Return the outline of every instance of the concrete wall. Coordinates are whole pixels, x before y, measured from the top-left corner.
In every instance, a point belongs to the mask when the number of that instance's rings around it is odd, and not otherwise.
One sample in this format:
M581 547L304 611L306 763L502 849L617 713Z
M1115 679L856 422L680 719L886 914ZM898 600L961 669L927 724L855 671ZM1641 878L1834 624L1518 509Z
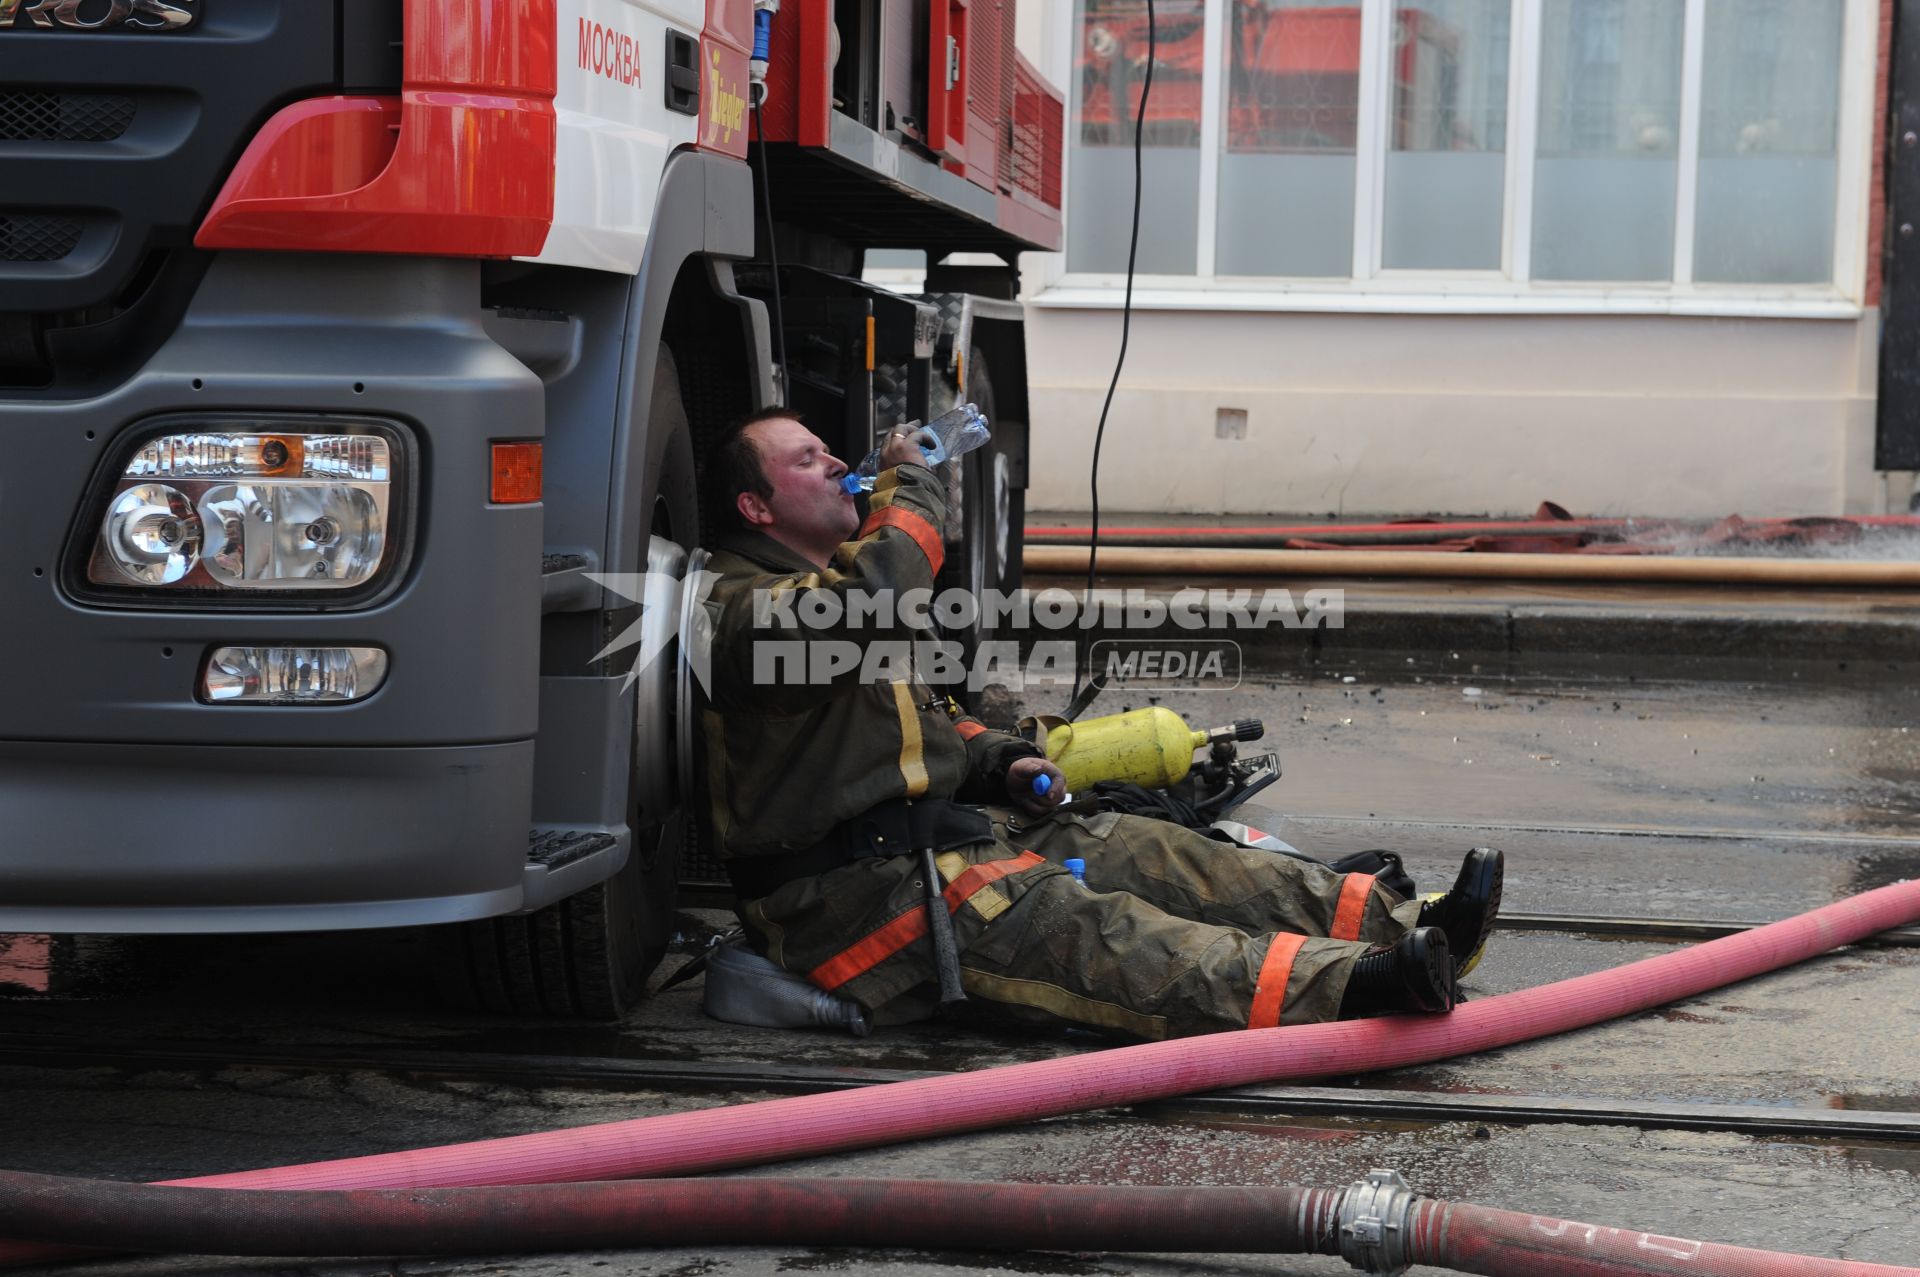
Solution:
M1888 481L1872 470L1877 317L1849 320L1718 319L1629 316L1465 316L1135 311L1126 370L1109 419L1102 459L1101 505L1105 511L1249 514L1523 514L1552 499L1578 514L1761 515L1905 512L1910 475ZM1091 441L1118 344L1119 312L1029 307L1028 338L1033 417L1031 511L1085 510ZM1244 437L1220 437L1220 408L1246 410Z

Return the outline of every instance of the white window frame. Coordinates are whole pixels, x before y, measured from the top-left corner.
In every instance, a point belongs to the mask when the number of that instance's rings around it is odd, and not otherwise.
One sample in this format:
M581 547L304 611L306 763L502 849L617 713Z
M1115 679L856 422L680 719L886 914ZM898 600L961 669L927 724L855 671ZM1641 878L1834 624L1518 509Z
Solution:
M1225 112L1227 0L1206 0L1204 34L1209 52L1203 71L1198 203L1197 274L1135 276L1132 304L1141 309L1232 311L1307 311L1430 314L1610 314L1853 319L1862 315L1867 265L1880 8L1878 0L1843 0L1833 284L1799 286L1698 284L1692 278L1705 0L1681 0L1685 7L1673 282L1586 284L1531 280L1531 225L1543 0L1512 0L1506 183L1501 271L1382 271L1384 170L1391 110L1389 64L1393 0L1359 0L1362 15L1355 209L1358 227L1351 280L1222 277L1215 274L1218 179ZM1064 253L1026 254L1027 304L1041 308L1118 309L1126 280L1123 273L1069 273ZM1079 45L1074 0L1051 3L1043 51L1048 78L1068 88L1068 150L1062 165L1070 165L1075 53ZM1071 180L1063 182L1063 203L1071 200Z

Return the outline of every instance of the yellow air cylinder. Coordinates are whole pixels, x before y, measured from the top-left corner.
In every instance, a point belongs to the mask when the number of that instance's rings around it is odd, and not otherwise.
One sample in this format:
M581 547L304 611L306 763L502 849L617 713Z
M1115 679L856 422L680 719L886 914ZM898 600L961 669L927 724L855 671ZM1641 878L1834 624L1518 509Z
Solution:
M1048 733L1048 754L1065 776L1067 788L1076 794L1102 780L1128 781L1149 788L1163 788L1180 782L1190 770L1195 750L1209 746L1214 732L1192 730L1178 715L1163 707L1156 706L1054 727Z

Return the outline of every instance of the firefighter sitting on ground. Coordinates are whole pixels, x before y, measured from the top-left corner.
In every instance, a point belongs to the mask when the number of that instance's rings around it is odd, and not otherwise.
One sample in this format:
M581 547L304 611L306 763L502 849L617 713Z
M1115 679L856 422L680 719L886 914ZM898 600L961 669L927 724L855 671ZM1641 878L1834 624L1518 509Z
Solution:
M791 413L769 410L733 427L717 445L708 468L715 501L739 523L707 566L720 576L706 602L713 629L709 697L701 707L709 825L752 939L774 963L864 1007L883 1023L925 1015L938 977L921 851L933 851L970 1017L1001 1024L1073 1024L1150 1039L1396 1011L1449 1012L1457 1001L1456 972L1483 943L1498 905L1502 867L1498 850L1470 851L1452 891L1430 903L1401 899L1371 878L1219 842L1170 822L1067 805L1060 771L1025 739L988 729L916 679L862 683L858 669L819 686L799 677L755 680L755 644L908 639L893 607L858 613L803 605L808 592L892 592L931 589L942 558L946 492L908 431L888 438L865 524L839 482L848 469ZM799 607L767 606L781 591L797 591ZM1084 884L1062 865L1083 858ZM1033 791L1039 774L1053 781L1044 798ZM821 614L842 618L828 627L808 623Z

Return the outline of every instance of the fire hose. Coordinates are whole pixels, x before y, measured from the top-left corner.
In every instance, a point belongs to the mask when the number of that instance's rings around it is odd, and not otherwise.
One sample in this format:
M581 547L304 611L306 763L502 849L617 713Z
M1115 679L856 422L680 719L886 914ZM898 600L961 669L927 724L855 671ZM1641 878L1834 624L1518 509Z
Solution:
M1604 1022L1763 974L1920 919L1920 880L1878 888L1766 926L1618 967L1471 1003L1445 1016L1388 1018L1295 1026L1172 1040L852 1091L810 1095L431 1148L173 1181L195 1187L297 1189L520 1185L683 1175L878 1146L1243 1085L1324 1078L1414 1065L1511 1045ZM0 1243L0 1265L70 1255L37 1245ZM1766 1264L1690 1271L1748 1274L1839 1271L1785 1267ZM1568 1268L1556 1261L1534 1272L1665 1272L1617 1265ZM106 1225L87 1235L91 1244L117 1246L121 1240ZM0 1221L13 1219L12 1202L0 1196Z
M471 1255L613 1248L761 1244L1013 1251L1038 1249L1130 1253L1340 1254L1361 1271L1392 1274L1418 1263L1501 1277L1569 1277L1601 1273L1746 1277L1914 1277L1920 1270L1759 1251L1419 1198L1394 1171L1376 1171L1348 1188L1082 1186L842 1179L668 1180L433 1189L281 1192L155 1186L0 1172L0 1192L10 1229L50 1242L97 1241L103 1232L139 1250L262 1256Z
M1667 583L1850 588L1911 588L1920 585L1920 563L1908 561L1769 558L1605 556L1570 554L1483 553L1459 554L1404 550L1305 550L1212 548L1192 545L1169 548L1112 548L1099 551L1099 571L1112 576L1138 575L1201 578L1213 576L1442 578L1663 582ZM1091 553L1086 546L1027 546L1022 557L1027 574L1085 574Z

